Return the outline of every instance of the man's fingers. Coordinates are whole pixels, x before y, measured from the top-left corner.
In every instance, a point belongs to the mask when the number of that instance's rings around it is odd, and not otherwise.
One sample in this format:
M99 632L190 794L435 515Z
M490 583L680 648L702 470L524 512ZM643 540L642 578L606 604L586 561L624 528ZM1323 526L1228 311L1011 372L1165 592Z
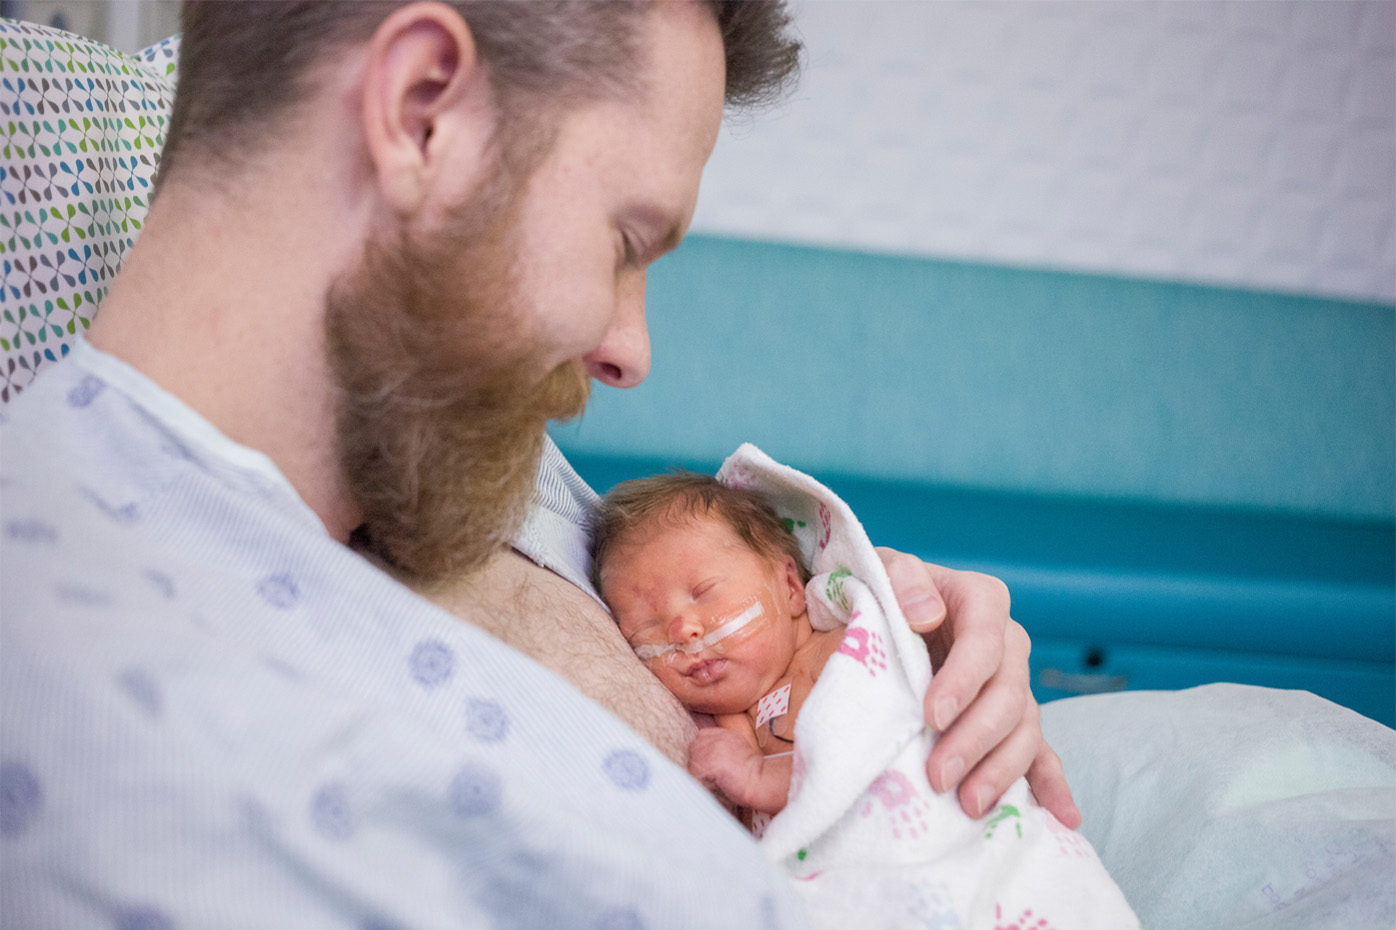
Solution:
M1074 830L1082 824L1082 816L1073 798L1059 757L1044 740L1041 747L1026 775L1029 784L1040 805L1049 811L1064 825Z
M1019 679L1026 671L1026 659L1031 644L1026 632L1008 617L1009 598L1006 587L997 578L962 572L955 587L944 587L952 612L953 631L940 630L940 634L953 632L953 646L947 653L928 642L934 659L937 652L944 652L944 659L936 670L925 698L926 722L942 732L952 725L963 710L971 705L989 681L998 675L1008 686L1028 688L1028 681Z
M1034 706L1026 710L1019 725L978 762L959 785L958 795L963 809L970 817L980 817L992 810L1009 786L1028 768L1041 744Z
M887 571L893 589L906 620L913 631L924 634L939 627L946 617L946 606L936 583L926 563L915 557L884 547L877 547L877 552Z
M1024 628L1011 619L1008 587L992 576L943 568L888 549L878 550L909 625L924 636L936 671L925 697L925 720L942 734L926 763L931 786L941 792L957 788L961 804L970 816L980 817L993 808L1010 785L1025 774L1040 803L1073 830L1081 821L1065 779L1060 760L1042 738L1039 709L1031 694L1028 660L1032 644Z
M999 769L1014 763L1018 766L1004 783L1004 787L1026 771L1036 753L1036 745L1028 742L1036 731L1035 705L1028 709L1025 690L998 679L984 688L973 705L964 711L940 737L927 762L928 777L936 791L948 791L970 774L982 785L986 774L974 774L989 757L997 761L989 767L989 781L996 785L999 779L992 776ZM1023 723L1029 724L1025 734L1021 732Z

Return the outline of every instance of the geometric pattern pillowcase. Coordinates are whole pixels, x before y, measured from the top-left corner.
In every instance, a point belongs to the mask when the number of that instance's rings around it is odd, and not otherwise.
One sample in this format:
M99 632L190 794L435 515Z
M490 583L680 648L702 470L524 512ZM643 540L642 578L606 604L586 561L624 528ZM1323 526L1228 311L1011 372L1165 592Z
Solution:
M133 58L97 42L48 27L15 20L0 20L0 352L0 402L7 402L24 390L43 367L64 356L77 335L85 330L145 221L170 114L177 72L178 37L172 37Z

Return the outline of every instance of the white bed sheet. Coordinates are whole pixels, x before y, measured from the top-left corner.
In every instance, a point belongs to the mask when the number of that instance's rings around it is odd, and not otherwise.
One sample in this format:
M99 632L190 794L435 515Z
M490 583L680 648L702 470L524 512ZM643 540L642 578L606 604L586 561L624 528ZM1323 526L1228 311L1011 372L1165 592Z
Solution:
M1049 741L1060 754L1085 821L1082 828L1148 930L1371 928L1396 928L1396 731L1307 692L1219 684L1178 692L1129 692L1067 699L1043 705L1043 727Z

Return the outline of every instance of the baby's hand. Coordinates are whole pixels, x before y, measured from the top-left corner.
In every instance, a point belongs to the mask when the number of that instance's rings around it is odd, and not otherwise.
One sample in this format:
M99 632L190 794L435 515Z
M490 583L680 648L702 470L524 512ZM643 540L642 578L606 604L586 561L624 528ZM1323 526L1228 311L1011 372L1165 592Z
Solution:
M788 758L785 765L771 765L738 733L719 727L702 728L690 744L688 771L706 787L717 790L720 794L739 806L772 813L780 811L786 802L789 786Z
M700 730L690 744L688 771L707 788L719 790L730 799L745 806L740 797L741 787L757 774L761 756L743 737L733 731L714 726Z

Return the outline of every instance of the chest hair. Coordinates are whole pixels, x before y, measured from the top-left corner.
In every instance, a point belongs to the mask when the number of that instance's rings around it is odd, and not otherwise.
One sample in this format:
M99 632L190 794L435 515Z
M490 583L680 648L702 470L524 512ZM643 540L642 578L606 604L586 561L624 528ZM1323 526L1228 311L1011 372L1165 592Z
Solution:
M682 767L686 765L688 746L696 730L689 714L636 657L606 610L573 584L510 550L499 554L476 573L421 591L433 602L556 672L593 700L606 708Z

